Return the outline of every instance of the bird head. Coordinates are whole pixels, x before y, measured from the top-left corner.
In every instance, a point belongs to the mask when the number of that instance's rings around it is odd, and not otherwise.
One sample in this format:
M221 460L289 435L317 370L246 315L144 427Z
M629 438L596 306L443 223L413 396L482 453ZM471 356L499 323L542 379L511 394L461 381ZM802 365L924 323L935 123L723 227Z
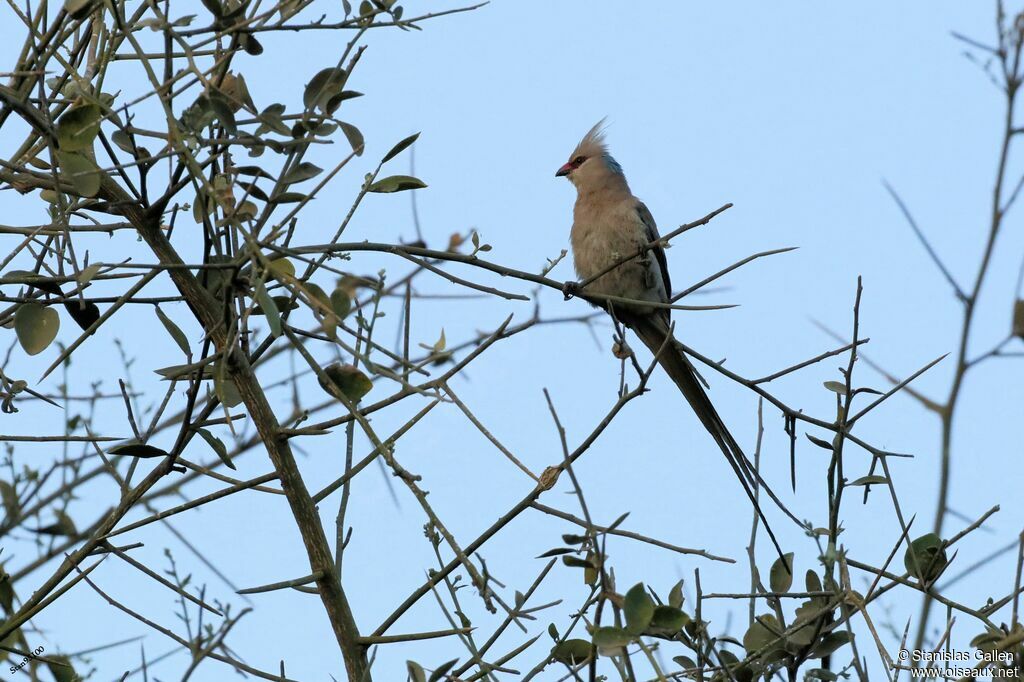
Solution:
M565 177L578 188L605 183L611 179L624 179L621 167L608 152L604 137L604 118L587 132L570 156L568 161L556 171L556 177Z

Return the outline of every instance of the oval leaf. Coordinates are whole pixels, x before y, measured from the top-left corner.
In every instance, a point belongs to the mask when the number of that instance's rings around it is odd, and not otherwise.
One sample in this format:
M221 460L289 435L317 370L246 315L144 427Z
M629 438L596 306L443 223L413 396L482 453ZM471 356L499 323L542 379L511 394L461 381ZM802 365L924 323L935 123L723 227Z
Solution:
M15 330L19 341L25 351L30 355L36 355L46 349L56 336L60 325L59 316L56 310L37 303L27 303L19 306L14 318Z
M399 154L414 143L418 138L421 133L418 132L405 138L395 145L383 158L381 164L385 163Z
M191 350L186 336L176 324L165 315L159 306L155 306L156 315L171 337L187 357L191 357Z
M643 632L651 622L654 614L655 606L653 600L647 592L642 583L637 583L625 594L624 607L627 631L632 634L637 635Z
M312 178L318 175L323 170L311 162L301 162L289 170L281 179L282 184L288 185L304 181Z
M793 564L794 554L791 552L777 559L770 570L770 586L772 591L778 593L783 593L788 591L792 585L793 579Z
M350 365L339 363L334 363L322 369L324 376L319 378L320 386L329 394L340 399L341 396L354 403L362 399L373 387L372 381L359 369Z
M146 444L138 443L127 443L108 449L107 453L111 455L139 457L140 458L149 458L164 457L169 456L167 452L161 449Z
M428 187L425 183L419 179L411 176L397 175L384 178L370 185L367 189L368 192L379 193L390 193L402 191L418 189Z

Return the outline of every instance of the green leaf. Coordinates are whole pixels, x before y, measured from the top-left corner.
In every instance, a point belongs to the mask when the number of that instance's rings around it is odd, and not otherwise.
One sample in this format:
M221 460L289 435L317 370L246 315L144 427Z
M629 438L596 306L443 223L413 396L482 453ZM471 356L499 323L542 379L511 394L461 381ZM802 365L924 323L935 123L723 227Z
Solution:
M169 456L167 452L159 448L142 443L132 442L113 447L107 450L107 453L111 455L136 457L141 458L149 458L164 457Z
M64 0L64 8L73 20L78 20L83 19L90 14L97 3L93 0Z
M157 316L171 337L187 357L191 357L191 351L187 337L177 325L165 315L165 314L157 304L155 311Z
M590 660L594 653L594 647L592 643L579 638L566 640L557 644L551 649L550 656L552 660L572 666L579 665Z
M79 273L76 279L83 286L87 284L98 274L102 267L102 263L94 263L82 269Z
M428 187L425 183L417 178L409 176L399 175L387 177L373 183L367 189L368 192L379 193L390 193L402 191L418 189Z
M330 297L330 307L337 317L342 320L348 315L351 310L352 304L352 300L348 292L342 287L337 287L332 293Z
M235 470L236 468L230 458L225 445L221 440L206 429L200 428L195 430L211 447L223 463L230 469Z
M593 644L601 650L617 649L627 646L634 638L623 629L616 627L606 626L596 628L593 634Z
M812 570L808 569L805 576L805 587L807 592L818 592L822 591L822 584L818 575Z
M806 671L804 676L804 680L821 680L824 682L834 682L838 679L838 675L834 672L830 670L819 668Z
M30 355L37 355L47 348L57 335L60 325L59 316L55 309L36 303L24 303L19 306L14 317L14 325L17 337L24 350Z
M265 316L272 335L276 338L280 336L282 330L280 313L276 304L270 296L262 284L257 284L254 293L254 299Z
M838 394L842 395L846 395L846 385L840 382L836 381L824 381L824 387L829 390Z
M57 160L65 177L72 185L77 192L84 197L90 198L98 194L101 184L101 178L100 169L93 160L80 153L66 151L60 149L56 151Z
M770 577L769 579L771 590L777 593L783 593L788 591L792 585L793 579L793 565L794 553L790 552L781 557L776 560L770 570Z
M65 655L58 654L56 655L46 655L46 664L50 673L53 677L55 682L77 682L83 679L76 672L69 657Z
M857 479L851 483L845 484L849 487L856 486L864 486L874 484L884 484L888 483L888 477L877 475L867 475L869 476L864 476Z
M242 403L242 398L234 382L228 374L222 362L218 362L214 372L214 390L216 395L222 404L228 408L232 408Z
M418 138L421 133L418 132L405 138L396 144L383 158L381 162L382 164L392 159L414 143Z
M665 605L659 605L654 608L654 612L649 627L653 630L662 630L672 632L677 632L683 628L690 619L688 615L676 607Z
M437 682L441 681L449 670L460 660L456 658L442 664L436 668L430 676L428 682Z
M349 142L356 156L361 156L365 147L365 142L361 131L353 125L345 122L338 123Z
M943 541L939 536L933 533L929 533L914 540L905 553L904 564L907 571L923 582L930 582L936 579L943 571L948 563Z
M293 263L286 258L282 257L271 261L267 265L267 269L274 278L283 282L295 277L295 267Z
M684 670L688 670L697 668L696 664L693 660L686 656L675 656L672 660Z
M629 633L637 635L643 632L649 625L654 614L655 606L653 600L647 592L643 583L637 583L626 593L623 606L626 622L626 628Z
M684 601L683 590L683 580L679 580L670 590L668 601L669 605L680 609Z
M328 107L328 102L342 91L346 77L345 70L337 67L331 67L319 71L310 81L304 90L303 99L304 106L308 109L318 107L326 111Z
M56 132L60 149L66 152L82 151L92 149L94 140L98 133L102 116L101 108L94 104L85 104L68 109L60 118L56 125Z
M814 648L812 658L820 658L830 655L843 646L851 642L853 638L851 634L844 630L837 630L825 635L818 644Z
M12 484L6 481L0 481L0 498L4 508L7 521L12 522L20 514L20 505L16 490Z
M772 645L770 649L762 653L765 655L771 651L780 648L784 645L783 641L772 644L779 637L783 630L775 615L765 614L756 617L754 622L743 636L743 645L748 655Z
M604 627L598 628L594 631L594 644L600 651L606 655L613 655L622 653L626 650L625 648L633 639L632 635L621 628Z
M359 369L350 365L339 363L334 363L323 368L324 377L318 377L321 386L327 393L339 399L343 396L353 403L359 402L373 387L372 381Z
M289 170L281 179L281 184L288 185L304 181L314 177L321 173L322 169L314 164L309 162L301 162Z
M426 676L422 666L415 662L408 659L407 664L408 680L411 682L426 682Z
M301 202L307 199L308 195L298 192L283 192L272 197L269 203L274 204L279 204L296 203Z

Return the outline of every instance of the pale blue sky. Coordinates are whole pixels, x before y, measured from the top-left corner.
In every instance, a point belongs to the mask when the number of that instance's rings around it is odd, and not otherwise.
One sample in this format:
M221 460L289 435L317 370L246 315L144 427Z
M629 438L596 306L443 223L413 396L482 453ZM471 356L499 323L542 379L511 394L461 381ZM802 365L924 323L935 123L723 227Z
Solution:
M699 303L740 303L736 310L675 314L683 341L746 376L764 375L837 345L810 322L813 318L848 334L857 275L863 275L862 334L872 339L865 352L900 376L955 348L961 312L947 285L917 243L882 186L883 177L899 190L953 273L965 285L973 278L986 229L1004 99L950 35L952 29L988 42L992 39L994 3L941 1L830 3L673 3L523 2L500 0L479 10L426 23L422 32L375 31L350 86L367 96L344 104L344 117L364 131L368 151L314 203L299 226L299 243L329 239L366 172L395 141L417 130L416 173L431 186L417 195L426 242L441 249L452 232L478 228L494 261L533 271L566 247L574 191L553 174L591 124L607 115L611 150L665 232L731 201L736 207L680 240L667 254L677 290L753 252L796 245L798 251L751 264L723 281L729 290L693 299ZM576 467L596 521L606 524L630 510L626 528L742 560L750 521L749 507L720 455L670 384L658 375L649 394L631 404ZM614 400L618 371L607 326L598 327L598 345L582 327L551 326L499 344L453 386L494 434L537 472L562 458L541 390L548 387L574 446L594 427ZM973 519L997 502L1003 511L960 546L959 569L1008 542L1021 531L1022 365L1007 359L978 368L965 387L957 429L952 507ZM531 485L450 406L443 405L397 447L398 461L422 476L436 510L463 543L472 539L530 490ZM370 469L357 479L349 517L356 529L344 563L346 584L360 628L370 631L419 583L433 564L417 503L401 488L394 506L383 476ZM172 522L242 588L308 574L306 558L283 499L239 494ZM341 678L340 659L317 597L281 591L255 597L230 641L248 663L270 671L285 657L289 676L302 681ZM860 426L860 434L878 446L918 455L892 464L905 515L919 515L915 530L931 526L937 477L938 420L909 399L897 398ZM298 102L305 81L341 54L341 37L314 33L267 37L265 58L239 60L257 106ZM161 390L149 370L182 361L150 310L131 310L88 342L71 365L72 379L84 386L102 366L107 389L121 376L111 341L117 336L138 359L132 370L137 387ZM700 567L705 591L741 591L749 579L745 563L727 567L617 539L608 544L620 591L641 580L662 592ZM143 632L149 658L173 648L162 636L133 624L82 585L37 620L64 647L74 651ZM544 563L531 558L556 545L571 526L527 512L482 552L492 572L513 591L526 589ZM1008 216L979 311L975 350L987 348L1005 336L1024 239L1017 213ZM421 304L414 312L414 340L432 344L443 326L450 344L496 326L510 312L526 320L533 304L496 301ZM842 538L853 557L880 563L897 537L890 503L877 493L866 506L847 500ZM95 573L98 583L155 620L180 629L172 596L111 560ZM371 196L348 230L349 240L412 239L408 195ZM160 526L129 536L147 543L135 555L160 568L165 545L210 597L246 605ZM798 515L825 526L824 455L800 436L798 492L784 497ZM827 418L833 397L820 384L837 376L837 359L772 385L782 399ZM401 680L407 657L431 667L463 653L454 641L383 648L374 667L378 680ZM713 399L743 445L753 447L757 400L709 371ZM553 621L562 629L585 594L577 571L558 565L535 601L566 600L533 623L532 637ZM315 489L341 473L344 432L306 441L301 465ZM1009 592L1013 569L1006 557L951 590L951 597L976 605ZM767 407L763 469L779 491L788 491L788 444L778 412ZM449 627L429 596L392 629L396 633ZM96 655L97 680L112 680L139 661L135 645ZM772 516L801 573L814 565L813 544ZM25 409L4 432L46 432L59 427L51 411ZM543 291L542 312L551 317L584 313L586 304ZM113 501L114 487L104 480L91 486L79 509L95 514ZM953 369L949 359L918 382L935 399L943 398ZM132 237L93 241L93 259L138 252ZM402 261L359 255L352 269L370 273L387 266L392 280L407 269ZM917 614L918 599L894 594L886 603L896 627ZM390 433L422 403L375 417L377 432ZM485 640L492 626L469 589L460 596ZM16 351L13 376L35 377L53 354L28 361ZM256 451L239 461L240 478L268 472L266 456ZM578 515L564 481L541 501ZM174 680L186 657L180 653L150 670L157 677ZM527 671L549 646L547 636L511 666ZM119 404L111 403L103 421L112 432L128 432ZM846 468L851 479L867 473L868 456L850 450ZM228 680L227 668L208 661L192 680ZM528 287L460 269L457 273L526 294ZM730 634L745 631L746 604L734 603ZM4 62L10 64L17 36L4 19ZM859 382L885 390L884 379L860 365ZM956 641L963 644L981 629L961 618ZM337 495L320 507L332 538ZM425 277L424 292L452 293L450 283ZM711 612L714 630L724 630L731 615L724 609ZM325 167L343 148L315 149ZM527 638L517 632L496 648L503 653ZM766 571L773 554L762 540L758 562ZM428 8L454 4L410 2L406 15ZM283 363L266 369L267 382L285 375ZM120 83L127 95L147 86L131 80ZM23 457L47 457L43 449L18 448ZM209 456L199 440L188 451L197 459ZM392 172L406 172L408 156L391 162ZM173 312L195 341L186 311ZM568 259L551 276L572 277ZM40 220L35 208L10 220ZM878 659L867 637L860 652ZM190 489L198 494L218 488L205 483ZM22 546L14 564L33 551Z

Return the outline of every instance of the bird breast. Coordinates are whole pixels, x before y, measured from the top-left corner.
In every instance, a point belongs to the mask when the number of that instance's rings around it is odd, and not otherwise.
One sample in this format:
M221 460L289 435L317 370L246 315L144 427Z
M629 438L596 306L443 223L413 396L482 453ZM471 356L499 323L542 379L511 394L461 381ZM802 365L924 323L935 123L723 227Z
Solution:
M636 254L647 242L644 226L636 212L636 206L595 209L578 203L574 213L574 222L571 233L571 243L577 275L583 281L598 274L630 254ZM640 258L635 257L601 276L586 287L585 292L649 301L663 302L667 299L660 269L652 252ZM628 306L638 312L650 313L654 309L644 306Z

